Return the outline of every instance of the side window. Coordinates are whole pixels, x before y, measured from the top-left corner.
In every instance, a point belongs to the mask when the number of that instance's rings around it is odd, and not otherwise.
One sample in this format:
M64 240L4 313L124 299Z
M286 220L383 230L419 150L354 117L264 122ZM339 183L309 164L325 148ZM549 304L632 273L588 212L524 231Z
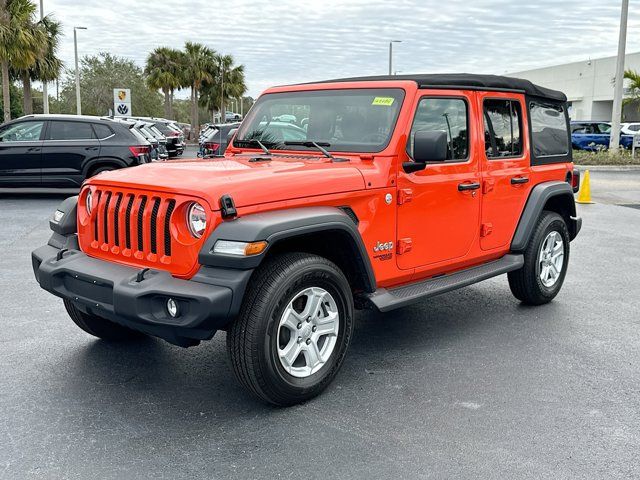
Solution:
M81 140L94 139L95 137L93 130L90 123L58 121L51 121L46 140Z
M92 124L95 132L95 135L100 139L104 139L112 135L114 133L113 132L109 126L103 124L99 124L95 123L97 124Z
M522 154L521 121L521 111L520 102L513 100L491 99L484 100L484 124L485 150L487 158L496 158L518 156Z
M469 148L467 102L461 98L446 98L428 97L420 100L418 105L408 141L407 152L413 158L413 144L416 131L443 131L447 133L448 147L447 161L459 161L468 159Z
M0 129L0 142L28 142L39 141L44 122L40 121L30 121L28 122L22 122L6 126Z
M606 123L598 123L597 125L598 133L605 134L610 134L611 130L611 125Z
M592 134L594 133L594 129L593 125L587 124L576 124L571 127L573 135L574 134Z
M565 111L562 105L550 103L543 103L534 101L529 103L529 109L532 137L532 147L535 157L558 156L568 155L569 151L569 138Z

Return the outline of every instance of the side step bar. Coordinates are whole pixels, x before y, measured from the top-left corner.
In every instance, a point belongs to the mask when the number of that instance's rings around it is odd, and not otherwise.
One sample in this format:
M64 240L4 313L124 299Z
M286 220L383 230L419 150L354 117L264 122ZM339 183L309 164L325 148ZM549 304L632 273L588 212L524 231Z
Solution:
M364 297L382 312L388 311L409 305L418 301L460 288L521 268L524 264L524 257L520 254L508 254L498 260L450 274L431 278L400 287L388 289L380 288Z

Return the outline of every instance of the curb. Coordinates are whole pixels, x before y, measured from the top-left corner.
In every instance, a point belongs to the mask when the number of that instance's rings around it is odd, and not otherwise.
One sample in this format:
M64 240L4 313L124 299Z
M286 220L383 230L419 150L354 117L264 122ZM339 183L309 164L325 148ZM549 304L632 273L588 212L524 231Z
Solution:
M612 172L627 171L640 171L640 165L573 165L578 169L582 171L586 170L597 171L602 171L606 172L608 171Z

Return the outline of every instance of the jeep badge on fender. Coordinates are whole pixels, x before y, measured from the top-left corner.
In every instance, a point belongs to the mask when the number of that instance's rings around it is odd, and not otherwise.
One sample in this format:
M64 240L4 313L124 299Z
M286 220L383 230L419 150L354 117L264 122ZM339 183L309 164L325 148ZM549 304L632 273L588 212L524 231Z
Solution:
M333 381L343 364L354 332L354 308L373 308L385 312L505 273L514 297L528 305L542 305L557 297L567 273L571 243L581 229L571 186L574 175L566 96L524 80L491 75L437 74L355 78L270 88L255 103L228 146L222 162L199 159L144 164L131 169L105 172L85 181L78 196L64 200L50 220L51 239L31 254L35 276L42 288L61 298L72 321L89 334L112 342L150 334L185 348L210 339L219 331L225 332L230 362L237 380L252 394L273 405L294 405L318 395Z

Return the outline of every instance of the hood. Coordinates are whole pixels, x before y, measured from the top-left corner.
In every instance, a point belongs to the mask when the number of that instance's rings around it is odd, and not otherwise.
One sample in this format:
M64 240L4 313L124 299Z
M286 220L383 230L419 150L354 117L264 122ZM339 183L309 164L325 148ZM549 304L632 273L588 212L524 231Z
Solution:
M148 164L140 166L101 173L86 183L93 185L112 186L193 196L205 199L213 209L218 209L219 198L227 193L233 197L235 205L239 207L313 196L361 190L365 188L364 178L358 169L349 162L333 162L322 157L309 156L308 158L292 157L273 157L271 161L249 161L250 157L236 157L171 161Z

